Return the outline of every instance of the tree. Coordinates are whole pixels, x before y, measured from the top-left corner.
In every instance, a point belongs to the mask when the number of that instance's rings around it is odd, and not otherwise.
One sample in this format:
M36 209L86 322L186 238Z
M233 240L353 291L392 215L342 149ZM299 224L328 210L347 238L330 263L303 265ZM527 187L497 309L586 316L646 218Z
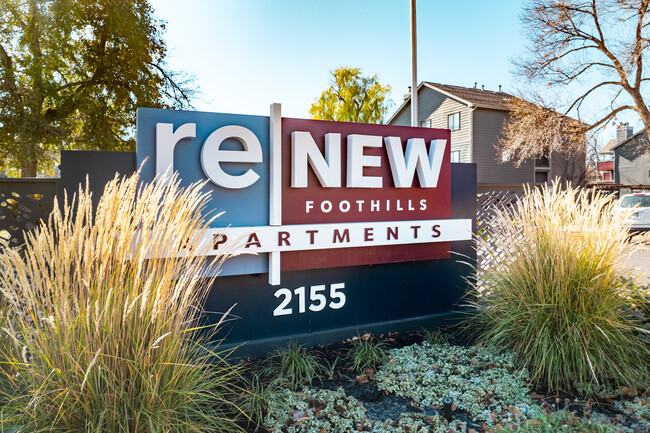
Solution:
M379 83L377 75L366 77L361 74L361 68L341 67L331 72L331 85L311 107L309 112L313 119L363 123L383 123L389 109L393 102L387 99L390 91L390 86L383 86Z
M584 182L589 165L584 163L587 151L594 142L590 134L586 130L590 126L579 121L548 108L540 97L536 97L536 102L531 102L519 97L512 97L507 103L507 107L510 111L510 117L505 123L497 147L503 161L512 161L518 166L525 161L537 158L548 158L552 156L554 166L562 170L561 179L580 184Z
M165 62L166 46L161 36L165 25L156 19L147 0L0 0L0 169L18 171L23 176L32 176L51 167L53 153L62 149L134 150L135 111L138 106L157 107L187 107L193 94L188 78L167 69Z
M644 76L647 50L650 45L650 0L529 0L525 6L522 18L530 39L529 54L515 62L519 76L550 85L571 85L572 89L579 88L578 96L571 98L564 113L575 112L580 119L580 110L584 103L590 104L597 96L609 91L611 104L603 110L587 129L592 129L605 124L619 113L630 110L635 111L645 124L646 129L650 130L650 111L647 106L643 84L650 79Z

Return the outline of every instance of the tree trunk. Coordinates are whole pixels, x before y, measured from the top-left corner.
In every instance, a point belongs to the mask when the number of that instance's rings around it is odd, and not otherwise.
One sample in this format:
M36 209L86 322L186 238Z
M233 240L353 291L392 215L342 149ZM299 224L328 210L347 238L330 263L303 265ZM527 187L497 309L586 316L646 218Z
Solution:
M21 146L22 150L20 157L21 177L36 177L37 173L37 166L36 147L38 144L32 140L26 138Z
M638 110L636 110L644 124L646 131L650 131L650 111L646 105L643 97L641 94L640 90L635 88L630 91L629 93L632 98Z
M36 177L37 173L37 169L35 161L25 159L21 161L21 177L25 178L26 177Z

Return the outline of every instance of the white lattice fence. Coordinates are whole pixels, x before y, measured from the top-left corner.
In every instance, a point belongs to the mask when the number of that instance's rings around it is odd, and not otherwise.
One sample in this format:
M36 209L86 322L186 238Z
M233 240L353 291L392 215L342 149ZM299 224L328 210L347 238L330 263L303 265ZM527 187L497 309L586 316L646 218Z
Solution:
M488 191L477 194L477 235L490 242L492 234L490 228L493 221L496 215L496 210L505 210L514 206L523 193L518 193L514 191ZM483 269L489 266L491 262L494 258L486 254L480 247L477 252L477 265L479 269Z

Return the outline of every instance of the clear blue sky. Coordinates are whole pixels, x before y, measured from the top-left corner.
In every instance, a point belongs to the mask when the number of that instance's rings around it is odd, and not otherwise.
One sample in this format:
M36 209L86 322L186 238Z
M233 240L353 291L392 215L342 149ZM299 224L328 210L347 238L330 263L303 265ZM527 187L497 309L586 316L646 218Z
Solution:
M281 102L283 116L309 118L309 106L329 85L329 72L340 66L360 67L365 74L377 74L381 83L392 86L393 112L402 102L410 82L410 0L183 0L151 0L156 15L167 22L166 40L169 48L169 64L173 69L186 71L195 75L201 94L195 105L198 110L248 114L268 115L270 103ZM500 84L506 92L516 92L520 84L511 73L510 59L524 53L525 39L519 20L522 0L417 0L418 50L418 81L430 81L470 87L476 82L490 90L497 90ZM605 139L612 135L607 130Z

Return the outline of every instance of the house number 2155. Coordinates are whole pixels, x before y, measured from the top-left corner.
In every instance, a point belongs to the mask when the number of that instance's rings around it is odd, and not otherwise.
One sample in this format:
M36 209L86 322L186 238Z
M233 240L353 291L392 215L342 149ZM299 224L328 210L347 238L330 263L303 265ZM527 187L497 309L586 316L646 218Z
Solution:
M334 283L330 285L328 290L326 285L317 285L309 287L308 294L305 286L299 287L292 291L286 288L279 289L273 294L277 298L282 298L281 303L273 310L273 316L293 315L293 308L290 307L294 294L297 298L298 313L304 313L308 310L314 312L321 311L327 307L334 309L340 309L345 305L346 297L342 291L345 287L345 283ZM309 306L307 300L307 296L309 300Z

